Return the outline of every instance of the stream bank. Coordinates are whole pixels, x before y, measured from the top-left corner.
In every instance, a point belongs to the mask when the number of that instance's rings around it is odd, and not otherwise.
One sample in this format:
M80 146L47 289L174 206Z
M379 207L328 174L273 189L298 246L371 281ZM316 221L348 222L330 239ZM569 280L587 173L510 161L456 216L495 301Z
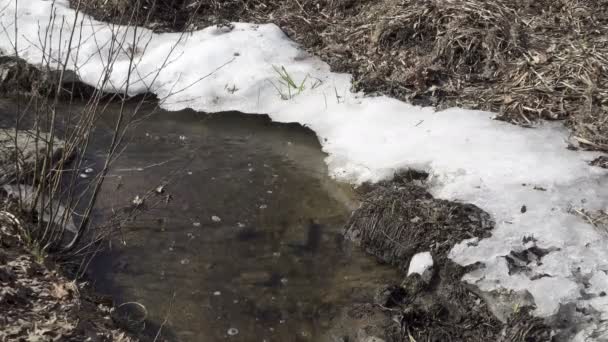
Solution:
M218 220L214 219L215 218L213 217L217 215L213 215L211 217L211 221L215 222L216 221ZM313 223L314 225L314 220ZM261 207L260 209L262 209ZM180 139L181 141L181 138ZM219 216L218 217L219 219Z
M413 104L440 108L461 107L495 112L500 119L527 127L534 126L540 119L564 121L574 134L573 145L585 149L608 151L607 131L608 99L608 62L604 57L608 52L608 4L602 0L577 1L481 0L436 1L418 0L395 1L345 0L320 1L316 0L283 1L261 0L181 0L166 2L147 0L70 0L71 5L102 21L143 26L158 32L178 32L193 31L214 25L230 27L229 22L274 23L303 48L330 65L333 71L354 75L353 88L369 94L384 94Z
M61 152L63 142L57 140L52 145L52 151L47 154L45 140L48 136L42 133L37 140L35 131L21 131L15 135L14 129L0 126L0 341L107 341L126 342L137 341L120 329L111 299L98 296L86 281L75 276L79 263L86 262L87 257L73 257L67 260L57 255L44 252L30 240L30 234L40 228L39 223L50 219L47 211L34 204L31 192L32 174L40 172L41 156L49 155L53 161ZM0 116L4 119L14 119L15 112L4 112L5 99L0 99ZM19 154L17 162L14 155Z

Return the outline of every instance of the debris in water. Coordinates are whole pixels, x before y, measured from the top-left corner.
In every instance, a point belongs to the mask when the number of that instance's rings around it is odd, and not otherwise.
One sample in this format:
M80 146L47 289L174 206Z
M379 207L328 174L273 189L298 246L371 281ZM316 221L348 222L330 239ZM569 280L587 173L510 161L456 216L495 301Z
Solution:
M527 212L527 208L526 205L523 205L520 210L522 214Z
M235 328L230 328L229 330L228 328L227 334L230 336L234 336L238 334L239 332L239 330Z
M221 218L217 216L216 217L215 215L211 217L211 219L212 221L217 223L220 222L221 222Z
M143 204L144 203L144 199L138 195L136 195L132 202L134 205L139 206Z

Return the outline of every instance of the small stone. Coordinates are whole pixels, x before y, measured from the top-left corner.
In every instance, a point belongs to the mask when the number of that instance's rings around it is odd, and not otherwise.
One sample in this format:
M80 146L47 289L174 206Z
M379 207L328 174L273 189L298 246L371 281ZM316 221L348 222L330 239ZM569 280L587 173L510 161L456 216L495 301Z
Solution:
M182 259L180 262L181 265L186 265L190 263L189 259L185 258L186 259Z
M161 194L164 193L164 187L165 186L162 185L158 186L155 190L155 191L157 194Z
M216 296L220 296L221 294L221 292L220 291L217 291L213 292L213 295Z
M229 328L227 332L228 335L230 336L234 336L238 334L239 332L239 330L235 328Z
M193 226L196 227L200 227L201 225L201 223L199 222L193 222Z
M266 209L267 209L268 206L265 204L262 205L261 206L260 204L259 209L263 209L261 210Z
M211 217L211 219L212 221L217 223L220 222L221 222L221 218L217 216L216 217L215 215Z
M520 210L522 214L527 212L527 208L526 205L523 205Z
M84 172L88 174L93 172L95 170L92 168L86 168Z
M80 172L79 177L84 179L89 178L89 177L90 176L85 173L81 173Z

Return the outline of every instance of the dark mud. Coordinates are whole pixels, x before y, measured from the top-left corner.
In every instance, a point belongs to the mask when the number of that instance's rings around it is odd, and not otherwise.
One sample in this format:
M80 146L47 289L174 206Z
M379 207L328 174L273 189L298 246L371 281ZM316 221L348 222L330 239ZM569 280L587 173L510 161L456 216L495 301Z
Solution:
M92 97L97 92L94 88L79 81L78 77L72 72L68 70L62 74L60 71L50 69L44 66L35 66L18 57L10 56L4 56L0 54L0 97L11 97L22 96L30 101L36 97L41 98L52 98L56 96L62 100L77 99L87 99Z
M352 216L346 228L345 234L383 262L394 265L406 271L413 256L417 253L429 251L432 255L434 262L432 278L427 282L418 274L409 275L400 285L388 287L377 299L377 304L389 313L397 324L389 327L385 333L391 341L511 341L550 341L554 332L542 320L531 317L531 307L518 307L505 324L494 316L485 302L478 294L461 281L463 275L479 265L465 268L450 261L447 255L454 245L465 239L489 237L494 224L489 215L473 205L434 199L423 187L424 174L409 172L397 176L394 181L375 185L363 195L363 204Z

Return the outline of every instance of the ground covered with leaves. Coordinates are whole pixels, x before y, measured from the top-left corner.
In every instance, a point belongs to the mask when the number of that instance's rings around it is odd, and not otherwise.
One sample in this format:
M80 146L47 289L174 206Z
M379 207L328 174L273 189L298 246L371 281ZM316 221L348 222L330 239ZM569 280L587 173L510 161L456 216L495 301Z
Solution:
M287 1L251 0L71 0L72 4L99 19L106 21L144 25L158 31L179 31L196 29L229 21L240 21L277 24L295 41L330 64L334 71L351 73L354 77L355 88L371 94L385 94L414 103L442 108L455 106L499 112L499 118L522 125L531 125L539 119L563 119L572 128L574 141L583 148L608 151L608 2L601 0L384 0L303 0Z
M57 266L52 264L41 255L32 252L27 243L23 241L21 232L23 220L6 211L0 211L0 341L24 341L31 342L54 341L104 341L129 342L134 340L121 331L113 318L114 312L109 301L93 295L91 291L81 283L69 280L62 274Z

